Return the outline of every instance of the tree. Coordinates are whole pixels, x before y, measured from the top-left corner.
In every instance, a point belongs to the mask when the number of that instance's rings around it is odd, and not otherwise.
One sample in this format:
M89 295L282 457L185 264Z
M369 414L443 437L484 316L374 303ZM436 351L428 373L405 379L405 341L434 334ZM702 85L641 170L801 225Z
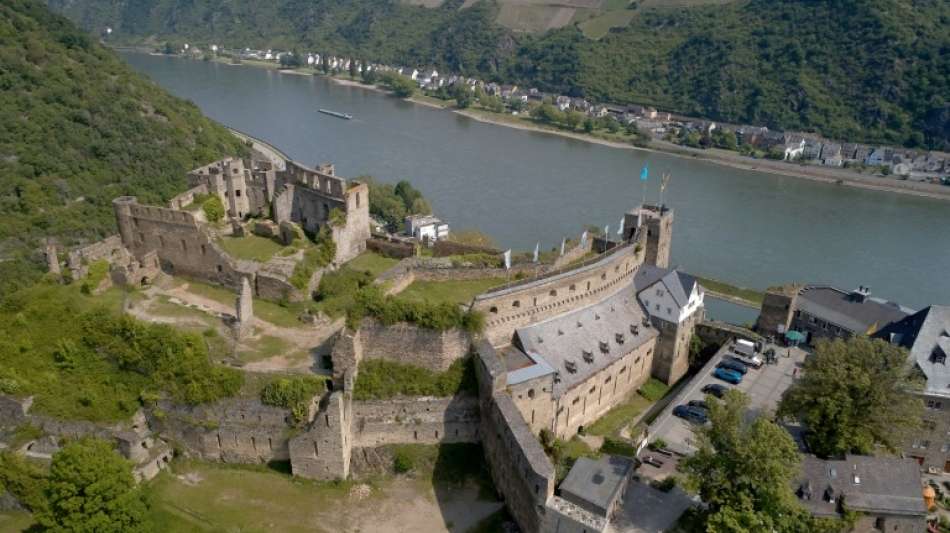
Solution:
M224 217L225 211L224 205L216 194L212 194L208 199L203 202L201 207L205 214L208 221L211 222L215 222L219 221Z
M329 72L329 57L326 53L321 56L321 69L324 74L328 74Z
M571 110L564 114L564 122L568 129L572 131L576 129L579 124L583 121L583 115L579 112L575 110Z
M294 51L286 53L281 54L279 58L279 64L281 68L292 69L299 68L302 64L301 59L298 53L294 49Z
M37 513L36 518L43 527L53 530L83 532L116 532L145 531L147 507L141 490L136 485L132 475L130 463L124 459L105 441L93 439L82 439L68 444L53 457L46 492L48 507Z
M472 102L472 95L465 85L457 85L454 91L454 95L456 102L457 107L460 109L465 109L471 106Z
M357 75L357 62L355 59L351 59L349 65L349 74L350 78L355 79L356 79Z
M595 128L595 123L593 119L589 117L584 120L583 124L583 128L586 133L591 133Z
M361 75L363 83L371 85L375 83L377 79L376 71L369 68L368 65L364 64L364 68Z
M392 91L397 96L401 98L409 98L416 92L416 83L409 78L393 72L390 72L385 74L382 80L384 85Z
M549 124L560 122L564 120L564 116L557 108L550 104L544 103L534 109L532 113L533 117L541 122Z
M610 133L616 134L621 130L621 126L619 122L613 116L609 116L606 121L606 127Z
M799 469L799 456L797 447L788 432L762 415L746 422L748 399L742 392L732 390L726 394L723 402L710 400L709 425L697 430L698 451L681 463L681 470L687 474L687 487L697 491L707 507L702 516L706 533L749 533L767 531L779 533L803 533L821 530L825 525L812 518L796 501L791 484Z
M906 351L881 340L858 337L847 340L821 341L816 348L815 355L806 361L801 378L788 389L780 402L778 415L800 420L806 427L806 440L811 450L819 456L839 456L846 453L871 453L877 443L896 452L905 432L919 424L922 407L920 400L907 393L913 386Z

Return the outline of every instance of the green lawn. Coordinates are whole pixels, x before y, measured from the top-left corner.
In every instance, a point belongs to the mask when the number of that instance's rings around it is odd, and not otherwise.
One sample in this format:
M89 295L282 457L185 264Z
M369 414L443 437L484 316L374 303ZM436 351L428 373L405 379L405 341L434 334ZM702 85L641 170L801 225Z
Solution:
M306 302L289 303L286 307L270 301L255 298L253 304L254 313L256 317L281 327L301 327L305 325L299 321L298 317L306 307ZM188 291L194 294L208 298L233 307L237 298L237 293L227 288L216 286L193 280L188 280Z
M20 532L28 530L34 523L31 513L20 511L6 511L0 513L0 531L7 532Z
M176 461L171 472L163 472L150 484L154 504L151 515L158 531L173 532L212 531L243 531L330 532L335 530L330 514L335 506L338 510L345 504L348 491L353 483L321 483L292 478L288 475L259 466L243 466L183 461ZM180 478L175 474L189 477Z
M412 301L427 301L431 303L438 303L445 302L463 304L471 302L475 296L504 283L502 278L485 278L483 279L439 282L435 281L416 281L397 295L401 299Z
M371 273L374 278L378 276L398 263L397 259L388 258L373 252L367 251L345 264L344 267L359 271L367 271Z
M747 301L761 308L764 296L764 292L754 289L746 288L733 285L720 281L709 278L697 277L696 278L702 286L711 291L739 298Z
M306 351L299 349L286 340L280 338L262 334L259 338L247 341L248 348L243 350L239 351L238 356L243 362L253 362L265 360L278 356L285 356L290 359L297 359L309 356Z
M592 424L585 428L587 434L603 436L617 435L622 428L629 423L638 415L647 409L652 403L637 392L633 392L626 398L624 402L616 406Z
M262 262L266 262L276 254L285 249L285 246L274 240L253 234L249 234L243 237L235 237L227 236L220 238L217 242L225 251L233 257L239 259L252 260Z

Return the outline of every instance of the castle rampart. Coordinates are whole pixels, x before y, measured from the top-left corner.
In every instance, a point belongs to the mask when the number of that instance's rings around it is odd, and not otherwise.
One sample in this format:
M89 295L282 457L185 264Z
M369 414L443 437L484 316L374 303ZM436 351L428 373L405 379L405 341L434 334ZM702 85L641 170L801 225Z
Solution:
M537 322L587 306L605 298L629 282L638 265L643 262L643 246L638 242L631 242L615 248L593 261L577 268L538 279L491 291L476 297L472 307L486 315L486 335L493 344L498 345L508 342L517 328Z
M446 398L422 397L353 402L353 447L375 447L389 444L408 443L434 444L460 442L478 442L479 411L478 398L474 396L455 396Z

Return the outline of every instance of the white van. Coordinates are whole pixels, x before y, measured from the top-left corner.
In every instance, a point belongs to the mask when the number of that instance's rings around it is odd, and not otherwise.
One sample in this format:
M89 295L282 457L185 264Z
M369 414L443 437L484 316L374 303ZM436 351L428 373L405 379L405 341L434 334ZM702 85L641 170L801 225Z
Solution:
M755 355L755 344L751 341L743 339L737 339L732 349L738 354L746 356L751 356Z

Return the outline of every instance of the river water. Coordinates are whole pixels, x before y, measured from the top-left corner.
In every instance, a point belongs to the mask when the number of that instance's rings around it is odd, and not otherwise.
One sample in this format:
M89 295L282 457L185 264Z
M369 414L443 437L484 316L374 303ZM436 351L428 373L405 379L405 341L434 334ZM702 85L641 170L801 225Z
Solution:
M368 174L390 183L406 178L424 193L436 211L455 229L479 228L507 248L532 249L539 240L544 248L558 246L563 236L577 236L588 223L616 231L622 212L640 203L644 194L638 174L645 164L650 170L647 199L657 201L659 174L670 171L672 179L664 198L675 210L672 262L692 273L759 289L786 282L822 282L845 288L868 285L874 294L918 309L933 303L950 304L950 202L858 189L726 167L647 151L618 149L547 134L482 123L450 112L410 103L373 91L336 84L324 78L280 73L272 70L141 54L123 54L125 61L175 94L195 102L210 118L268 141L303 163L333 162L339 175L350 178ZM743 322L756 314L715 303L710 310L715 317ZM354 114L349 122L318 113L318 107Z

